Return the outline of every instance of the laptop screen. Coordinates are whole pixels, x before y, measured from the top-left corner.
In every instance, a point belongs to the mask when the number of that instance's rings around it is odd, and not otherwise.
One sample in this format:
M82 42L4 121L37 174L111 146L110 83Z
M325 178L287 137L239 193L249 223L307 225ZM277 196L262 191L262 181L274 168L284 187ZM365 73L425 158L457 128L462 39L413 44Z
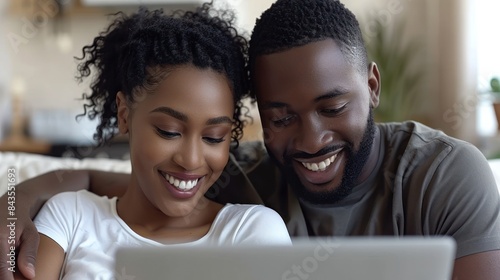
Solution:
M116 279L148 279L248 279L264 280L275 279L301 280L310 279L395 280L447 280L451 278L456 246L454 240L449 237L344 237L342 238L321 238L295 240L293 246L275 246L191 247L178 246L159 248L123 248L117 251L115 269L117 275Z

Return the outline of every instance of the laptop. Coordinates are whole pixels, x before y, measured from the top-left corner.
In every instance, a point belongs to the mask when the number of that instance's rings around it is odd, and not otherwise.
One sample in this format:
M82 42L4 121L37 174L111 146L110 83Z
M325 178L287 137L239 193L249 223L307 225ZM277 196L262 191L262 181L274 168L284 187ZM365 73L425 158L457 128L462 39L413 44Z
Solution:
M191 247L175 246L164 248L121 248L116 253L115 271L117 279L151 280L162 279L254 280L284 279L289 280L323 280L327 279L338 280L447 280L451 279L456 247L455 241L449 237L344 237L340 238L317 238L305 240L297 239L292 246L243 246L221 247L189 246Z

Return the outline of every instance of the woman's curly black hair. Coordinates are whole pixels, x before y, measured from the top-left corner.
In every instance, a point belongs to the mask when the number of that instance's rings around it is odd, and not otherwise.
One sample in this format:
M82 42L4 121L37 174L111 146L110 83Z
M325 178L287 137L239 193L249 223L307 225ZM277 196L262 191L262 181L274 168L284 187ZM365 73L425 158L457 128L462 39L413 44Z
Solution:
M248 95L249 87L247 60L247 40L239 34L234 26L235 20L234 13L228 10L220 11L213 8L212 3L205 3L193 12L177 11L167 16L160 10L150 11L143 7L129 17L122 12L115 14L116 18L107 29L94 38L93 43L82 48L83 56L77 59L82 61L78 66L79 74L76 78L81 82L83 78L89 77L92 71L96 71L91 84L91 95L83 94L83 98L86 102L82 116L87 114L90 119L101 118L94 137L101 146L117 133L116 94L121 90L130 102L135 102L140 91L150 92L161 81L167 72L177 66L189 64L202 69L209 68L223 74L228 78L233 93L235 108L233 117L234 121L231 138L237 144L242 135L245 122L242 118L242 112L245 108L240 100Z
M338 0L277 0L269 9L264 12L256 22L250 41L249 54L250 76L253 81L254 64L257 56L279 52L329 38L333 39L338 45L345 58L361 71L367 71L368 61L366 50L359 24L354 14L350 11ZM255 98L255 90L252 88L252 97Z

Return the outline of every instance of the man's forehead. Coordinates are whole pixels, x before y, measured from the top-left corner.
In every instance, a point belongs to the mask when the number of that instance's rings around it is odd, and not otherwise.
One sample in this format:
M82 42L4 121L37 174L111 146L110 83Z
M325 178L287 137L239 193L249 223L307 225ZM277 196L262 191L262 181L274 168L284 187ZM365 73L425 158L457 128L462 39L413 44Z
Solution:
M350 67L336 43L331 39L327 39L292 48L287 50L266 55L257 56L255 63L255 77L259 79L263 78L296 79L303 77L328 75L335 74L335 69L345 71Z
M274 92L292 91L300 88L307 89L311 89L319 93L324 93L334 89L337 82L342 87L347 87L346 83L352 80L353 67L347 62L334 40L328 39L292 48L288 50L267 55L263 55L256 58L254 80L257 91Z
M285 50L274 52L273 53L260 55L256 57L256 65L261 63L263 61L270 61L270 62L283 60L287 61L291 63L295 62L299 60L310 60L320 56L328 54L331 55L335 54L343 57L342 53L339 46L333 39L328 38L322 40L311 42L306 44L285 49Z

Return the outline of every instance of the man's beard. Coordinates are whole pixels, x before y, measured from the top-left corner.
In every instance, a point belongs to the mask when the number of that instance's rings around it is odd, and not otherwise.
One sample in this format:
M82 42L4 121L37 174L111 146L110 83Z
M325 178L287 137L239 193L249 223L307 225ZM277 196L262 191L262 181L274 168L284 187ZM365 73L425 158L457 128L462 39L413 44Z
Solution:
M329 191L310 191L301 183L299 178L292 165L293 156L287 155L283 155L284 165L278 162L272 153L269 153L270 157L277 165L280 169L285 179L300 200L311 204L320 205L326 205L333 204L347 197L352 191L370 154L374 140L375 130L372 109L370 110L365 131L358 150L354 152L353 143L349 143L343 147L343 151L346 155L347 159L342 179L340 185L333 190ZM314 157L324 155L339 148L337 147L326 147L317 152Z

